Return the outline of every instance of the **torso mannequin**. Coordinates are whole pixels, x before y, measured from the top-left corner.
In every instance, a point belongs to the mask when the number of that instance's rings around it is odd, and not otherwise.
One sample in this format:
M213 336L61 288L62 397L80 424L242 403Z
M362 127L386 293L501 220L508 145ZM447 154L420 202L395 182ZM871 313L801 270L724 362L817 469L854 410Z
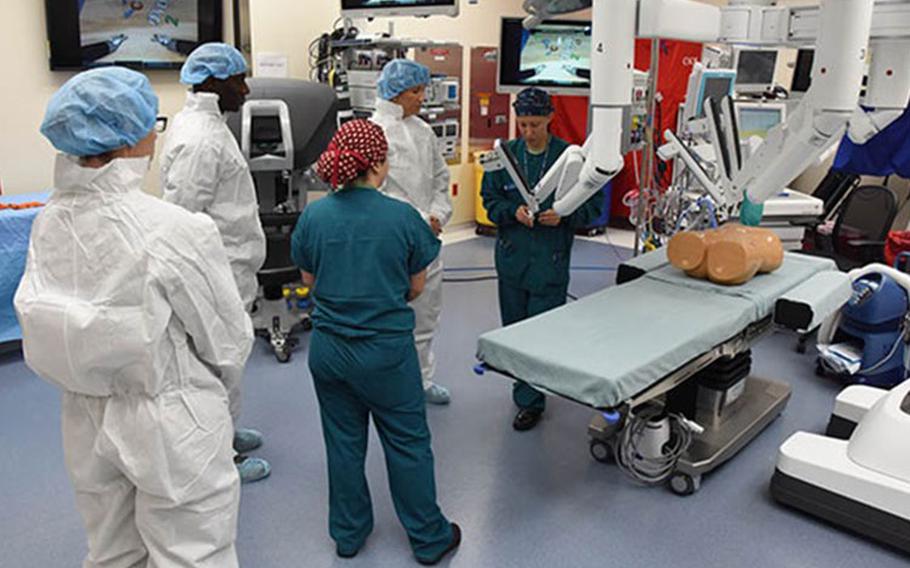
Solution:
M776 234L769 230L732 224L727 224L718 229L696 232L687 231L679 233L672 238L668 246L668 257L672 265L684 271L692 278L706 278L718 284L733 285L743 284L759 273L769 273L779 268L783 261L783 250L780 240Z

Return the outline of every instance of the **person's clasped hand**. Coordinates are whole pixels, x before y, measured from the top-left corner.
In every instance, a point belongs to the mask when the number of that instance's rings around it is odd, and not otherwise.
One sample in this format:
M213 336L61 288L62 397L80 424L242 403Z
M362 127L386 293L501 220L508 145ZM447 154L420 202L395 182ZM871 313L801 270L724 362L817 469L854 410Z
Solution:
M523 225L529 228L533 228L534 224L534 218L526 205L521 205L516 211L515 216L517 221Z
M542 225L552 227L558 226L561 220L561 216L553 209L548 210L543 212L538 216L538 222Z

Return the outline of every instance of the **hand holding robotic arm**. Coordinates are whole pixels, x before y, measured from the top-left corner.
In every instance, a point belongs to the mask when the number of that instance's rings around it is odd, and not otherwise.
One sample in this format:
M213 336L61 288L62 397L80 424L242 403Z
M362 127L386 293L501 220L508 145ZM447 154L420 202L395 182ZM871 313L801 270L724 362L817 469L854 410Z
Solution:
M559 188L553 208L562 217L567 217L582 205L621 171L624 165L624 160L621 148L622 126L622 108L591 108L594 115L594 130L583 148L574 147L573 152L568 150L563 154L562 168L552 168L553 177L559 180L554 186ZM541 190L540 202L549 195ZM546 184L550 181L545 177L540 184ZM544 185L543 190L548 188Z
M592 69L597 69L597 73L592 73L591 100L592 125L591 134L583 147L570 146L541 180L535 188L523 195L533 213L539 210L539 205L556 191L554 210L561 217L568 217L623 169L624 161L621 149L623 125L623 108L630 105L633 82L634 43L638 3L625 0L600 0L593 4L592 24ZM591 7L591 0L527 0L524 7L534 16L546 16Z
M717 8L685 0L526 0L523 7L531 16L524 21L527 28L553 15L567 13L592 7L591 101L591 134L583 147L571 146L537 186L528 192L536 203L540 203L557 190L554 211L564 218L573 213L622 169L624 162L622 151L623 109L630 106L633 87L635 33L640 26L647 37L674 37L696 41L702 41L716 37L720 19ZM689 17L698 19L699 26L691 26ZM536 204L528 202L532 209Z

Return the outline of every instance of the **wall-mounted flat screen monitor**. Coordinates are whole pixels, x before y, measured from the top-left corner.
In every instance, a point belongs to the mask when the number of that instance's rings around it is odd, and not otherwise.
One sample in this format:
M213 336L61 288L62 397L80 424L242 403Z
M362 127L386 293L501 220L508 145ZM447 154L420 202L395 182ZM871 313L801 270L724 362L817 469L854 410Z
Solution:
M521 18L502 18L499 51L498 88L499 92L517 92L527 87L539 87L558 94L588 94L590 87L591 63L591 23L586 21L564 20L547 20L530 30L523 28Z
M222 0L45 0L50 51L50 65L52 70L79 69L107 65L122 65L137 68L179 68L189 53L200 43L222 40Z
M459 12L459 0L341 0L341 16L356 18L369 18L399 16L421 16L444 15L452 17L457 16Z

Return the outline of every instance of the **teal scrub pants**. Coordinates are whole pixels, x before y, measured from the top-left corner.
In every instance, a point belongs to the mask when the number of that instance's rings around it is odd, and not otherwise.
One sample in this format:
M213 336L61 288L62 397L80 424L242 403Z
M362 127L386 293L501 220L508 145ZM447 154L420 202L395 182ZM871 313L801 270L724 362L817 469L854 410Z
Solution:
M565 304L568 285L549 287L544 293L532 292L520 287L505 283L500 279L498 288L501 317L504 326L512 324L545 312ZM523 381L516 381L513 386L513 401L520 409L544 411L547 402L544 395Z
M392 499L397 514L408 535L414 554L421 559L435 559L450 543L453 535L451 525L437 506L431 439L425 413L425 402L419 363L412 335L355 339L344 338L317 330L310 337L309 364L319 402L328 462L329 486L329 530L340 551L353 552L361 547L373 527L372 505L364 469L367 448L369 419L371 415L384 449Z

